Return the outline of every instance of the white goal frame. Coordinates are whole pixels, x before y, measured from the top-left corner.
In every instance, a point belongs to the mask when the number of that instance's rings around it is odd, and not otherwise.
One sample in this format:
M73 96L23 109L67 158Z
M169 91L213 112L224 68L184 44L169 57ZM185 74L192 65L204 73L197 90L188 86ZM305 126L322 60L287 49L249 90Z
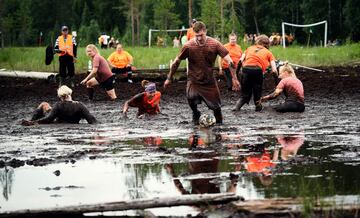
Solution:
M188 30L183 27L182 29L173 29L165 30L153 29L149 29L148 38L148 46L151 47L152 33L153 32L183 32ZM181 40L180 38L179 40Z
M317 23L301 25L299 24L295 24L284 22L282 22L282 38L283 48L286 48L285 43L285 25L297 27L310 27L319 25L324 24L325 24L324 39L324 47L328 46L327 45L327 34L328 24L326 20L325 21L317 22Z

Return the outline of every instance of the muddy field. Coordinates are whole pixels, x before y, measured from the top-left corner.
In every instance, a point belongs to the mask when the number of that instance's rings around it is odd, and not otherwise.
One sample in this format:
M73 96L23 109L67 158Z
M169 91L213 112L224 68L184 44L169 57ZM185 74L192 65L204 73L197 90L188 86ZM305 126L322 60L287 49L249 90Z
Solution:
M280 102L282 98L265 104L263 112L255 113L253 102L235 114L231 110L240 94L226 91L224 81L220 82L223 103L224 125L203 131L191 124L191 112L185 98L185 81L176 82L163 93L161 107L163 115L141 119L135 118L136 110L131 108L127 120L121 116L121 108L125 100L142 90L139 83L131 84L118 81L115 87L119 98L116 102L107 101L104 91L97 89L94 101L87 101L85 87L75 86L72 99L83 102L101 123L94 125L83 124L77 125L54 124L25 127L18 124L23 119L29 119L32 112L41 101L56 102L56 85L45 81L0 78L0 181L3 189L0 198L0 211L102 202L160 196L175 196L183 194L234 192L248 199L258 199L282 197L313 196L332 197L343 200L359 202L360 186L360 175L356 172L360 171L360 118L359 114L360 98L360 68L332 68L323 73L298 70L298 76L304 83L306 111L300 114L278 114L269 107ZM197 208L187 207L178 207L175 209L151 209L151 213L158 215L191 214L207 213ZM273 78L266 78L264 94L269 93L274 87ZM203 104L200 111L207 112Z

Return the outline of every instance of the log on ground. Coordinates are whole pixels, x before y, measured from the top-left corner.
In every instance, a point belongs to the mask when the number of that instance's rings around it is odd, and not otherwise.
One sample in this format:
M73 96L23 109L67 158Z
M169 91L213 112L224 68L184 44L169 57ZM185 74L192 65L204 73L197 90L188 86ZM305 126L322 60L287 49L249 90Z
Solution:
M84 213L96 212L117 211L128 210L143 209L161 207L166 207L188 205L194 205L198 206L205 205L210 205L223 204L227 203L241 199L241 197L236 195L233 193L223 193L221 194L209 194L189 195L185 195L174 197L144 199L142 199L97 204L83 205L60 207L48 208L32 210L26 210L10 211L0 212L0 217L22 217L26 216L33 217L45 217L50 216L69 215L73 216L76 215L80 215Z

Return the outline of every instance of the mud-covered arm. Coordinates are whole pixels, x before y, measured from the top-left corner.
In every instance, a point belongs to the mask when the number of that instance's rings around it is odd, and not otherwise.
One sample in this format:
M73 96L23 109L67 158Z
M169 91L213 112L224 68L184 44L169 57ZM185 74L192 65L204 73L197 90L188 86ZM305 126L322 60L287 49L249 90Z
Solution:
M82 113L82 117L86 119L89 124L93 124L97 123L97 122L96 118L92 115L86 107L86 106L81 103L79 103L81 108Z
M235 72L236 68L235 70L235 65L231 58L229 54L227 54L223 59L228 63L229 67L229 69L231 73L232 78L237 80L237 76Z
M142 102L144 95L144 93L139 93L141 94L138 94L133 97L125 102L123 109L123 113L127 113L130 105L130 107L138 107Z
M262 102L274 99L278 97L283 91L284 90L277 87L274 92L270 94L263 97L261 97L260 101Z
M188 55L189 49L189 48L186 44L181 50L179 54L175 59L171 65L170 67L170 71L167 77L167 80L170 81L171 81L174 74L177 70L182 60L188 58L189 54Z
M241 57L237 66L236 71L237 76L240 71L242 66L242 64L245 59L245 52L244 52Z
M60 104L56 103L51 111L47 116L36 121L37 123L42 124L47 124L51 123L57 118L59 109L59 105Z
M45 116L44 112L42 108L37 108L33 113L31 120L31 121L35 121L40 119L44 117Z

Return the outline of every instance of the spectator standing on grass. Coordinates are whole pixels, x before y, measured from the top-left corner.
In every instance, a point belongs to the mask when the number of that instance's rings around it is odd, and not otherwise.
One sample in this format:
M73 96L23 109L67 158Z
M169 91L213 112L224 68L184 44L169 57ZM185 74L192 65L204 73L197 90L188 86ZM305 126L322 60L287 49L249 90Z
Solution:
M93 101L94 91L94 87L98 85L99 85L106 90L107 95L109 96L111 100L115 100L117 98L114 87L115 79L115 77L111 71L108 63L105 58L104 58L99 54L98 50L95 45L91 44L89 44L86 48L86 54L91 58L92 64L92 69L85 79L81 81L81 84L86 86L88 90L89 99Z
M128 81L129 83L133 83L132 78L132 70L133 58L128 52L124 50L121 44L117 44L116 51L111 54L107 59L112 69L111 68L112 73L117 74L127 74Z
M181 45L184 46L185 44L188 40L187 41L187 36L184 34L181 38Z
M142 80L142 86L145 90L145 91L141 93L136 95L129 100L125 102L123 109L123 113L126 114L128 111L129 107L137 107L138 109L137 117L140 118L145 114L154 115L160 113L160 109L159 105L160 103L161 93L158 91L156 91L156 87L155 83L152 83L146 80Z
M111 37L110 41L109 42L109 48L116 48L117 44L116 46L116 42L114 38L115 37Z
M188 41L194 38L195 37L195 33L193 27L194 29L194 25L197 21L196 19L192 19L192 21L190 25L190 27L187 31L186 37L187 35L187 41Z
M237 37L235 33L231 33L229 36L229 43L225 44L224 46L229 52L230 57L234 63L235 67L236 68L242 55L242 51L241 46L237 44ZM226 79L227 86L230 91L232 90L232 78L229 66L226 61L225 61L220 58L219 61L219 70L220 74L224 74L224 75Z
M175 36L173 40L173 46L174 48L178 48L180 46L180 42L178 38Z
M62 86L65 81L66 78L69 77L71 86L74 87L74 82L75 68L74 64L76 61L77 51L77 47L75 39L76 38L69 34L69 28L66 26L62 26L61 31L62 34L58 37L55 43L54 49L57 54L58 52L59 58L59 71L60 75L59 82L59 87Z
M68 87L64 85L60 87L57 91L58 96L61 100L55 104L53 108L46 102L42 102L39 106L35 111L31 120L30 121L24 120L22 121L22 125L47 124L55 122L60 123L69 123L78 124L81 119L86 119L89 124L92 124L98 122L95 118L82 103L72 100L72 90Z
M166 88L171 84L172 78L179 66L182 60L188 59L189 64L188 79L186 93L189 105L193 113L193 121L196 126L199 122L199 119L201 114L197 107L197 105L204 101L209 109L213 110L217 123L221 124L223 120L221 109L221 102L219 89L213 73L212 68L218 55L224 59L229 64L232 75L233 90L239 90L239 82L237 79L234 68L234 64L229 55L225 47L218 41L210 37L206 36L207 31L205 23L198 21L194 25L195 38L186 43L170 67L170 71L164 84L164 88Z
M280 67L279 71L280 71L279 77L281 80L272 94L265 96L260 99L260 103L269 100L275 99L283 92L286 97L285 102L281 104L274 107L277 112L304 112L305 108L304 103L304 91L302 82L297 78L293 68L286 62L285 65Z
M101 36L100 37L100 42L101 40L100 46L101 44L101 49L107 49L110 36L107 35L103 32Z

